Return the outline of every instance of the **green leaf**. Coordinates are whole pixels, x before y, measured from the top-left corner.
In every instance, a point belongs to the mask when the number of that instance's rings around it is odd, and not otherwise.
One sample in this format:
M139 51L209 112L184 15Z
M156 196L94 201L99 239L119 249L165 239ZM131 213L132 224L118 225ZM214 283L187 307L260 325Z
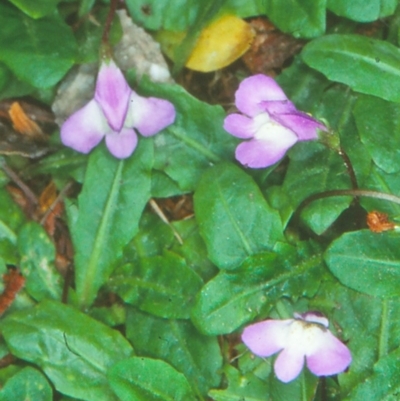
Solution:
M105 283L112 271L115 263L122 255L122 250L137 232L140 217L145 206L150 197L151 178L150 173L153 162L153 151L151 141L142 138L133 156L125 160L118 160L112 157L103 145L99 147L90 155L82 191L78 198L79 204L79 212L76 222L70 227L75 251L75 269L77 294L80 305L87 308L93 301L100 287Z
M100 323L71 307L52 301L43 301L37 307L14 313L10 315L1 323L2 333L12 354L23 360L27 361L39 366L47 375L58 391L66 395L87 401L110 400L116 400L109 386L106 375L110 367L119 361L131 356L133 352L132 348L128 342L120 333Z
M30 178L38 175L47 174L51 174L56 178L68 178L72 177L79 182L83 182L88 156L65 147L52 154L40 160L34 164L29 164L29 168L23 170L23 177Z
M25 367L6 382L6 383L0 392L0 400L7 401L7 400L18 401L52 401L53 399L52 389L44 375L34 368L29 367Z
M217 269L207 257L207 249L203 240L199 232L199 228L195 217L185 220L181 220L173 223L173 225L180 235L184 244L180 245L176 240L173 245L172 250L184 257L188 266L201 276L205 280L209 280L217 273Z
M356 91L377 96L389 101L400 102L400 50L395 46L387 42L357 35L333 34L316 39L306 45L302 52L303 60L310 66L326 75L330 80L344 83Z
M13 4L26 14L31 17L36 19L48 15L52 13L56 10L56 7L60 0L42 0L38 1L24 0L10 0Z
M280 0L266 0L266 13L269 19L282 31L290 33L296 37L301 37L310 38L322 35L325 30L326 13L325 8L326 0L291 0L284 2Z
M195 391L205 395L210 388L220 386L220 370L222 366L222 358L220 348L216 337L206 336L198 332L189 321L161 319L141 312L131 307L128 311L127 324L127 337L132 343L138 353L149 357L162 359L169 363L180 372L184 374Z
M54 264L55 258L55 249L53 244L42 227L36 223L30 222L25 225L19 232L18 241L18 248L21 258L20 266L22 274L26 279L25 287L27 291L35 300L40 301L45 298L60 300L62 296L62 290L63 280L61 275L56 269Z
M170 249L174 240L173 233L171 229L166 223L162 221L160 217L155 214L145 210L140 220L139 227L139 231L132 241L128 244L124 250L124 262L135 264L140 263L141 258L161 255L165 249Z
M363 95L359 97L354 110L354 114L361 140L367 149L376 165L388 173L394 173L400 171L400 149L398 145L400 140L400 104L389 102L376 97Z
M154 137L155 153L155 163L154 168L164 172L177 183L181 190L187 192L195 189L203 171L221 160L232 160L234 152L234 148L238 140L223 130L223 121L226 115L223 109L219 106L212 106L196 99L190 95L181 87L177 85L163 85L151 83L147 80L143 80L139 83L142 94L164 98L172 102L176 108L177 114L175 123Z
M0 48L0 60L5 63L17 77L37 88L48 88L59 82L73 64L75 60L76 44L74 37L70 29L62 19L56 16L45 17L35 21L7 4L1 3L0 8Z
M189 318L190 314L190 310L194 301L194 296L201 288L202 281L198 275L188 267L184 259L177 255L171 252L165 251L163 255L140 259L139 263L132 267L131 273L127 275L124 271L120 276L114 275L110 283L112 290L119 294L125 302L135 304L142 310L160 317L169 318L178 318L182 319Z
M368 185L368 189L400 197L400 188L398 184L399 180L399 173L388 174L374 164L372 164L369 176L367 178L365 186ZM395 202L376 198L362 197L361 202L362 206L368 211L378 210L388 214L390 219L400 217L400 204Z
M251 372L243 375L236 369L233 366L227 365L224 369L228 382L228 386L226 389L218 390L212 390L208 393L212 399L216 401L233 401L246 400L257 401L265 401L268 394L269 387L267 383L261 380Z
M361 231L346 233L332 243L325 253L324 257L327 264L332 273L345 285L360 292L375 296L384 297L389 297L399 295L400 291L400 250L398 244L399 239L397 235L389 233L378 234L365 230Z
M110 384L121 401L195 401L195 398L185 377L165 362L161 360L157 360L141 357L135 357L119 362L110 369L109 376Z
M345 17L360 22L370 22L393 14L396 8L398 1L396 0L354 0L350 1L346 0L327 0L327 6L329 10L340 16Z
M279 214L269 206L253 179L237 167L231 164L223 163L212 168L204 174L195 193L194 200L195 212L199 225L201 234L206 244L210 260L222 269L233 269L239 266L247 256L266 250L272 249L276 242L283 239L282 233L283 229Z
M373 373L368 378L362 381L352 390L348 396L344 398L344 401L371 401L382 400L393 401L397 400L400 394L400 385L398 379L400 372L400 350L398 349L386 357L379 360L375 366L374 364Z
M292 205L294 210L298 207L301 201L314 194L335 189L349 189L351 186L349 177L347 173L342 159L334 152L315 142L305 142L297 145L290 153L291 160L284 181L283 188L287 195L291 200ZM344 209L348 207L352 199L351 197L332 197L330 198L314 201L302 211L301 217L317 235L322 233L334 222Z
M292 297L301 296L315 293L315 282L321 281L321 263L320 256L316 255L302 259L293 260L293 255L281 248L280 255L282 260L279 260L276 254L270 253L259 254L248 258L239 269L232 273L223 271L205 285L197 296L195 305L192 312L192 319L197 328L202 332L209 335L217 335L230 333L257 316L268 312L275 301L286 294ZM288 267L283 263L284 259L288 259ZM311 288L304 284L312 284Z
M12 199L8 192L3 188L0 191L0 239L7 239L11 244L16 244L17 240L17 236L16 232L20 227L24 223L25 219L23 212L21 210Z

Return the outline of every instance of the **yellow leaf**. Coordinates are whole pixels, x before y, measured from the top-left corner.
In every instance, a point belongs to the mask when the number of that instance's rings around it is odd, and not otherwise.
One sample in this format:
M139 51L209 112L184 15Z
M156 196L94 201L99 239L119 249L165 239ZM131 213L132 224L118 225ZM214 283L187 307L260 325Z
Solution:
M186 63L186 67L197 71L208 72L223 68L242 56L249 48L254 37L254 32L249 24L237 17L232 15L226 15L213 22L207 27L203 29L189 59Z

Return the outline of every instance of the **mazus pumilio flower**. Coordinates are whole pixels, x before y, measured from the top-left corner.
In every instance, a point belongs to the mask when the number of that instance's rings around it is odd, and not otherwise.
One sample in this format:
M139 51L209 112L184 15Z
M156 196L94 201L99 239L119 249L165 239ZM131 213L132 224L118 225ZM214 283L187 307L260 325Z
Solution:
M88 153L105 138L106 145L111 154L117 158L122 159L129 157L134 151L137 145L138 139L137 132L146 137L154 135L174 122L176 114L173 104L166 100L152 97L146 98L140 96L130 88L122 72L111 59L102 63L98 74L94 96L86 105L72 114L63 124L61 128L61 140L63 144L81 153Z
M244 79L240 84L235 94L235 105L242 114L236 113L228 115L224 122L224 129L233 136L246 140L237 146L235 154L237 160L245 166L253 168L262 168L270 166L282 159L286 153L296 142L318 139L318 130L327 131L327 127L323 124L304 112L298 110L285 94L273 78L262 74L258 74Z

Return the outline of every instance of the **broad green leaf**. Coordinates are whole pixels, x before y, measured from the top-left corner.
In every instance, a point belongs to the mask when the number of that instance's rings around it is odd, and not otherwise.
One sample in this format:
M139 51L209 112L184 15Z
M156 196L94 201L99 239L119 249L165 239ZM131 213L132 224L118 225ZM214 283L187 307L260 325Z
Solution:
M373 96L364 96L359 97L354 110L354 114L362 142L370 153L375 164L389 174L400 171L400 149L398 145L400 141L400 104L389 102Z
M330 80L340 82L349 86L355 91L380 97L388 101L400 102L400 50L395 46L387 42L353 34L332 34L314 40L306 45L302 52L303 60L310 66L326 75Z
M321 260L318 254L293 263L289 254L290 266L286 266L283 262L279 260L276 254L270 253L265 253L249 257L240 268L233 273L222 271L213 279L206 284L198 295L192 313L192 319L198 329L209 335L217 335L230 333L257 316L268 312L276 300L283 296L288 295L293 297L305 295L310 291L314 295L314 288L310 288L305 285L321 280ZM288 255L282 251L281 258L286 259Z
M75 59L76 43L71 30L61 18L54 16L45 17L38 20L34 20L3 3L0 6L0 47L0 61L4 62L17 77L37 88L48 88L59 82L73 64Z
M290 153L290 163L284 181L283 188L287 195L291 200L293 208L296 209L302 201L312 195L335 189L351 189L350 179L345 168L343 161L339 155L320 144L312 142L305 142L297 145ZM323 233L349 205L352 199L351 197L329 197L329 198L313 201L302 211L301 216L304 221L308 224L310 228L318 234Z
M25 287L30 296L39 301L46 298L60 300L62 296L63 278L56 269L54 264L55 258L55 249L53 244L42 227L36 223L30 222L25 225L19 232L18 239L18 248L21 259L20 264L21 271L26 280Z
M327 8L331 11L340 16L345 17L360 22L368 22L377 20L377 19L386 17L394 13L398 2L397 0L350 0L352 1L344 0L327 0Z
M0 239L5 239L9 240L12 244L16 244L17 240L17 232L18 230L26 220L24 215L22 211L13 200L7 191L3 187L0 190Z
M10 0L11 2L26 14L31 17L36 19L53 13L56 9L56 7L60 0L42 0L38 1L24 0Z
M81 23L75 33L78 46L79 57L77 61L78 64L91 63L97 63L99 59L99 49L101 46L101 39L109 10L109 6L95 8L91 14L91 18L83 18ZM119 16L116 14L113 19L109 34L109 40L111 45L116 45L122 36L122 31ZM84 2L80 2L82 7Z
M380 299L360 293L338 284L336 280L323 283L317 296L310 302L309 309L322 311L330 320L330 330L336 330L334 334L349 347L353 359L348 371L338 376L341 394L346 394L371 375L373 366L379 359L384 357L398 348L400 344L400 333L398 316L400 312L400 303L398 298L386 299Z
M216 337L206 336L198 332L189 321L160 319L131 308L128 311L126 334L138 353L149 357L162 359L169 363L180 372L184 374L195 391L205 395L210 388L220 386L220 370L222 366L222 358L220 348Z
M266 13L269 19L281 30L289 33L296 37L305 37L309 38L319 36L323 34L325 30L326 11L325 10L326 0L290 0L284 2L280 0L266 0Z
M239 168L231 164L224 163L216 166L205 173L202 178L195 193L194 200L196 218L199 224L201 234L206 244L210 260L222 269L233 269L239 266L247 256L255 254L264 250L272 249L276 242L283 239L282 234L282 225L278 213L269 206L252 178L245 173Z
M223 129L223 120L226 114L220 106L212 106L196 99L187 93L184 89L177 85L157 85L146 80L141 80L140 85L141 92L146 95L164 98L172 102L176 108L177 116L175 123L154 137L155 157L155 163L154 168L165 173L176 182L181 190L186 192L194 190L200 178L203 171L221 160L232 160L234 153L234 148L238 141Z
M155 256L147 258L141 258L138 263L131 267L129 274L126 273L127 267L124 268L121 275L115 274L110 282L111 289L122 297L125 302L136 305L142 310L160 317L169 318L178 318L182 319L189 318L195 295L201 288L202 280L193 270L188 267L184 259L177 255L166 250L162 256Z
M203 240L199 233L199 229L196 218L194 217L187 220L181 220L173 223L173 225L182 238L183 243L182 245L175 241L173 245L172 250L185 258L187 264L205 280L209 280L217 273L217 269L207 257L207 249Z
M88 158L87 155L81 154L69 148L64 147L56 152L40 160L34 164L30 164L29 167L23 170L23 177L30 178L38 175L47 174L51 174L56 178L73 178L77 181L82 183L84 178L85 171Z
M113 366L109 373L109 378L110 384L120 401L195 401L195 397L190 388L189 384L183 374L181 374L164 361L140 357L134 357L120 362Z
M17 234L18 230L25 221L24 215L21 209L19 208L5 189L1 187L0 192L0 255L5 263L14 264L18 264L17 253L17 242L18 238Z
M209 392L210 397L216 401L237 401L242 400L261 401L265 401L269 393L268 389L269 389L268 383L261 380L252 373L242 374L231 365L227 365L224 369L228 382L228 388L219 390L216 389Z
M157 31L161 29L172 31L184 31L191 26L199 17L204 9L215 1L213 0L169 0L166 4L156 0L126 0L127 7L133 20L147 29ZM262 14L265 13L265 9L264 0L249 0L245 1L239 0L223 0L221 4L220 12L232 14L244 18Z
M6 383L0 392L0 400L5 401L52 401L53 399L52 388L44 375L37 370L31 367L25 367L6 382Z
M146 211L141 216L139 227L139 231L128 245L124 248L124 262L135 264L140 263L141 258L143 258L161 255L165 249L170 249L174 241L174 237L173 232L167 224L161 220L161 218L154 213Z
M88 401L106 400L111 401L116 400L109 386L106 375L110 367L119 361L131 356L133 352L132 348L126 339L118 332L100 323L71 307L52 301L43 301L38 306L11 314L1 323L2 333L12 354L21 359L37 365L44 371L58 391L66 395Z
M76 285L78 300L82 307L88 307L93 301L99 289L106 281L114 268L114 264L122 255L123 249L137 232L140 217L145 206L150 197L150 190L151 184L150 173L153 162L153 151L151 141L141 138L138 147L132 157L124 160L118 160L112 157L103 145L99 147L90 155L82 191L78 198L79 210L76 222L71 226L71 230L75 253L75 267Z
M345 285L360 292L375 296L386 297L397 296L400 292L400 249L398 245L399 238L397 234L387 233L378 234L365 230L344 234L332 243L325 253L324 257L327 264L332 273Z
M344 401L375 401L377 400L394 401L398 399L400 392L400 385L398 380L400 373L400 350L398 349L386 357L379 360L373 368L373 373L366 379L362 381L352 390L348 396L344 398Z

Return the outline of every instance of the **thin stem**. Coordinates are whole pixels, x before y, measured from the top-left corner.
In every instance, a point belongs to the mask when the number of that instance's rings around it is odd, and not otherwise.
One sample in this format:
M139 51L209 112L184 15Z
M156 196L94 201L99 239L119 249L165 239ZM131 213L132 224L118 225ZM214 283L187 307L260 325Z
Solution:
M330 197L341 196L366 197L379 199L388 201L393 203L400 204L400 197L390 194L376 191L361 189L346 189L342 190L335 190L327 191L320 193L314 194L303 200L297 209L295 214L299 214L301 211L303 209L311 203L316 200Z
M341 157L342 158L348 173L349 174L353 190L357 190L358 188L358 184L354 169L352 165L351 161L349 157L342 147L339 147L338 153Z
M46 221L49 216L53 211L56 205L59 203L69 190L72 187L73 183L72 181L71 181L66 184L66 185L60 192L59 194L49 207L45 213L40 221L40 225L44 225Z
M109 46L109 35L113 19L114 19L115 14L117 7L118 1L120 0L111 0L109 10L105 24L103 33L102 38L102 43L107 49Z
M33 205L37 205L38 204L38 200L36 196L32 191L19 177L3 160L0 164L1 167L6 174L23 192Z

